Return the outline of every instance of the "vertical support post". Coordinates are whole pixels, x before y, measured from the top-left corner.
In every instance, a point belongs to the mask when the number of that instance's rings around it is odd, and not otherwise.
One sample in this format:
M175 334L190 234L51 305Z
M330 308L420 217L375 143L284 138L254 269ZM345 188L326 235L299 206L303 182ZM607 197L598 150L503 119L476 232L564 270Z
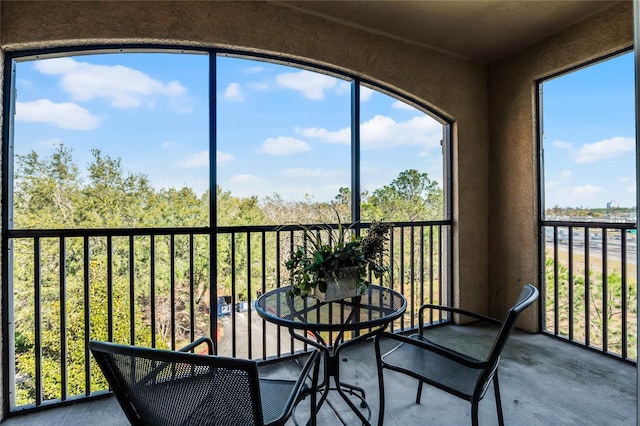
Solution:
M217 330L218 326L217 307L217 302L218 298L217 291L217 195L216 188L217 184L216 163L217 137L216 138L217 122L217 57L214 52L210 52L209 61L209 176L209 227L211 231L209 234L209 317L210 332L214 346L214 354L218 355L218 335Z
M638 1L633 1L634 40L635 88L635 113L636 135L636 164L640 164L639 146L638 139L640 135L640 130L639 126L640 120L640 83L639 79L640 67L640 54L639 50L640 46L640 5ZM638 212L638 202L640 199L640 185L637 184L640 180L640 167L636 167L636 230L640 219ZM638 375L638 368L636 368L637 376L636 382L638 387L636 409L636 423L640 422L640 375ZM640 269L636 270L636 282L640 282ZM640 252L636 251L636 264L640 263ZM638 333L638 326L636 323L636 336ZM640 308L640 304L637 300L637 308Z
M356 79L352 82L351 103L351 185L352 189L351 200L351 223L359 223L361 219L360 210L360 198L361 194L360 185L360 81ZM356 225L356 235L360 236L360 227Z

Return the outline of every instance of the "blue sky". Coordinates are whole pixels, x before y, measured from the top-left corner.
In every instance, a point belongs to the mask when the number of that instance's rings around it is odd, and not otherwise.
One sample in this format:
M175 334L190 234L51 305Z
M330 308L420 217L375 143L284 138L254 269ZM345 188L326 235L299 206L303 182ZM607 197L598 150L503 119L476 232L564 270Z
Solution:
M208 188L209 126L209 57L202 54L130 53L82 55L17 63L16 78L15 152L21 155L33 150L46 157L57 142L71 148L82 170L91 157L90 150L96 148L114 158L120 158L125 171L146 174L156 188L191 186L199 194ZM263 197L277 194L286 200L332 200L340 187L350 187L350 82L339 78L279 64L223 56L217 58L217 183L238 197L254 196ZM628 54L549 80L543 84L543 100L546 206L605 207L610 200L621 206L635 206L635 140L632 54ZM362 187L370 192L389 183L402 171L414 167L442 185L441 124L423 112L381 92L361 87Z
M90 149L97 148L107 155L121 159L124 170L147 175L156 188L189 186L200 193L208 188L209 89L208 56L187 54L136 54L129 53L75 56L17 63L17 96L15 124L15 152L21 155L33 150L42 155L49 155L57 142L71 148L81 168L91 159ZM287 200L329 200L336 197L339 187L350 187L350 116L351 82L328 75L277 64L229 57L217 57L217 183L237 196L279 196ZM370 191L390 183L401 171L412 168L428 173L431 179L442 183L441 124L426 114L383 93L361 87L362 187Z
M543 105L545 172L545 206L606 208L608 201L625 208L636 206L634 73L633 54L628 53L552 79L543 84Z

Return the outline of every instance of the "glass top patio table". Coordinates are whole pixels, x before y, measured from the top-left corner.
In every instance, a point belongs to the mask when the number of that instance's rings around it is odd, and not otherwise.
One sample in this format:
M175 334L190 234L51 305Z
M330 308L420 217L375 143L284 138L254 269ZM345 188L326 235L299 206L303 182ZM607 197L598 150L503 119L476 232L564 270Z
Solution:
M257 313L267 321L288 328L291 337L316 347L324 353L325 366L323 383L314 386L310 391L323 393L315 409L316 413L326 400L329 390L337 391L355 414L362 425L370 425L371 411L367 403L364 389L342 381L340 377L340 353L344 348L383 332L391 322L398 318L405 312L407 303L405 297L397 291L377 285L369 285L366 292L362 295L328 302L311 297L293 296L290 287L283 287L269 291L258 298L255 305ZM325 341L326 332L338 332L334 341ZM382 386L382 368L377 360L378 385ZM353 334L349 340L345 340L345 335L348 331ZM359 402L359 409L350 397L355 397ZM336 386L331 386L330 381L332 377ZM366 409L366 414L359 410Z
M272 290L259 297L256 302L256 309L259 314L268 321L292 329L318 331L335 331L339 332L352 331L385 326L402 315L406 309L406 300L403 295L396 291L385 287L374 285L369 285L366 292L360 296L327 302L321 301L313 297L294 296L290 293L291 287L283 287Z

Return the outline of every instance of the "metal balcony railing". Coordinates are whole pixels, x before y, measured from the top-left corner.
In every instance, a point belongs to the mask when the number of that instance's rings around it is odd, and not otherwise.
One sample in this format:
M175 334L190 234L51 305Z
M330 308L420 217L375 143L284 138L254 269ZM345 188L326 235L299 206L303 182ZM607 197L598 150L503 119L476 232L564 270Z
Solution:
M544 221L541 228L543 279L543 330L547 333L600 352L632 362L637 361L637 271L637 231L635 223L620 223L553 221Z
M218 355L247 358L266 358L291 354L302 348L285 331L262 320L251 308L258 295L275 287L289 285L284 264L301 233L300 227L251 226L247 227L218 227L213 234L209 228L137 229L31 230L9 230L6 241L9 252L4 272L8 282L7 303L10 309L4 325L8 337L5 370L10 410L18 411L65 403L106 393L108 386L90 355L86 344L92 339L170 349L178 348L202 335L213 337ZM395 223L387 246L391 272L377 283L390 286L404 294L409 302L406 314L392 325L391 331L402 331L418 327L416 309L423 303L448 303L450 276L449 236L451 228L449 221Z

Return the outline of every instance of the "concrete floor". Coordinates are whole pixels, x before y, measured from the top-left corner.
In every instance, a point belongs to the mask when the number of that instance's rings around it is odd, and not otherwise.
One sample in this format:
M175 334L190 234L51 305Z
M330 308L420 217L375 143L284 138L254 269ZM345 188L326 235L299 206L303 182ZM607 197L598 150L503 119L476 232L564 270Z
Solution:
M499 370L505 423L509 425L636 425L637 386L636 388L636 367L544 335L532 335L516 331L512 336L503 355ZM385 371L386 407L384 425L470 425L470 403L425 385L421 405L415 404L416 381L395 372ZM2 422L2 426L87 425L105 426L126 425L127 421L114 398L109 397L92 401L11 418ZM366 389L373 423L377 423L379 402L373 343L367 342L341 352L341 373L343 380ZM486 350L491 340L491 330L468 327L442 327L431 331L433 339L443 338L447 328L455 328L454 341L463 350L470 338L478 339L482 343L473 345L474 350ZM332 392L328 404L323 405L319 413L318 425L340 425L336 411L347 425L360 424L336 393ZM498 423L493 392L491 387L479 407L480 425L494 425ZM304 424L308 401L303 401L295 414Z

